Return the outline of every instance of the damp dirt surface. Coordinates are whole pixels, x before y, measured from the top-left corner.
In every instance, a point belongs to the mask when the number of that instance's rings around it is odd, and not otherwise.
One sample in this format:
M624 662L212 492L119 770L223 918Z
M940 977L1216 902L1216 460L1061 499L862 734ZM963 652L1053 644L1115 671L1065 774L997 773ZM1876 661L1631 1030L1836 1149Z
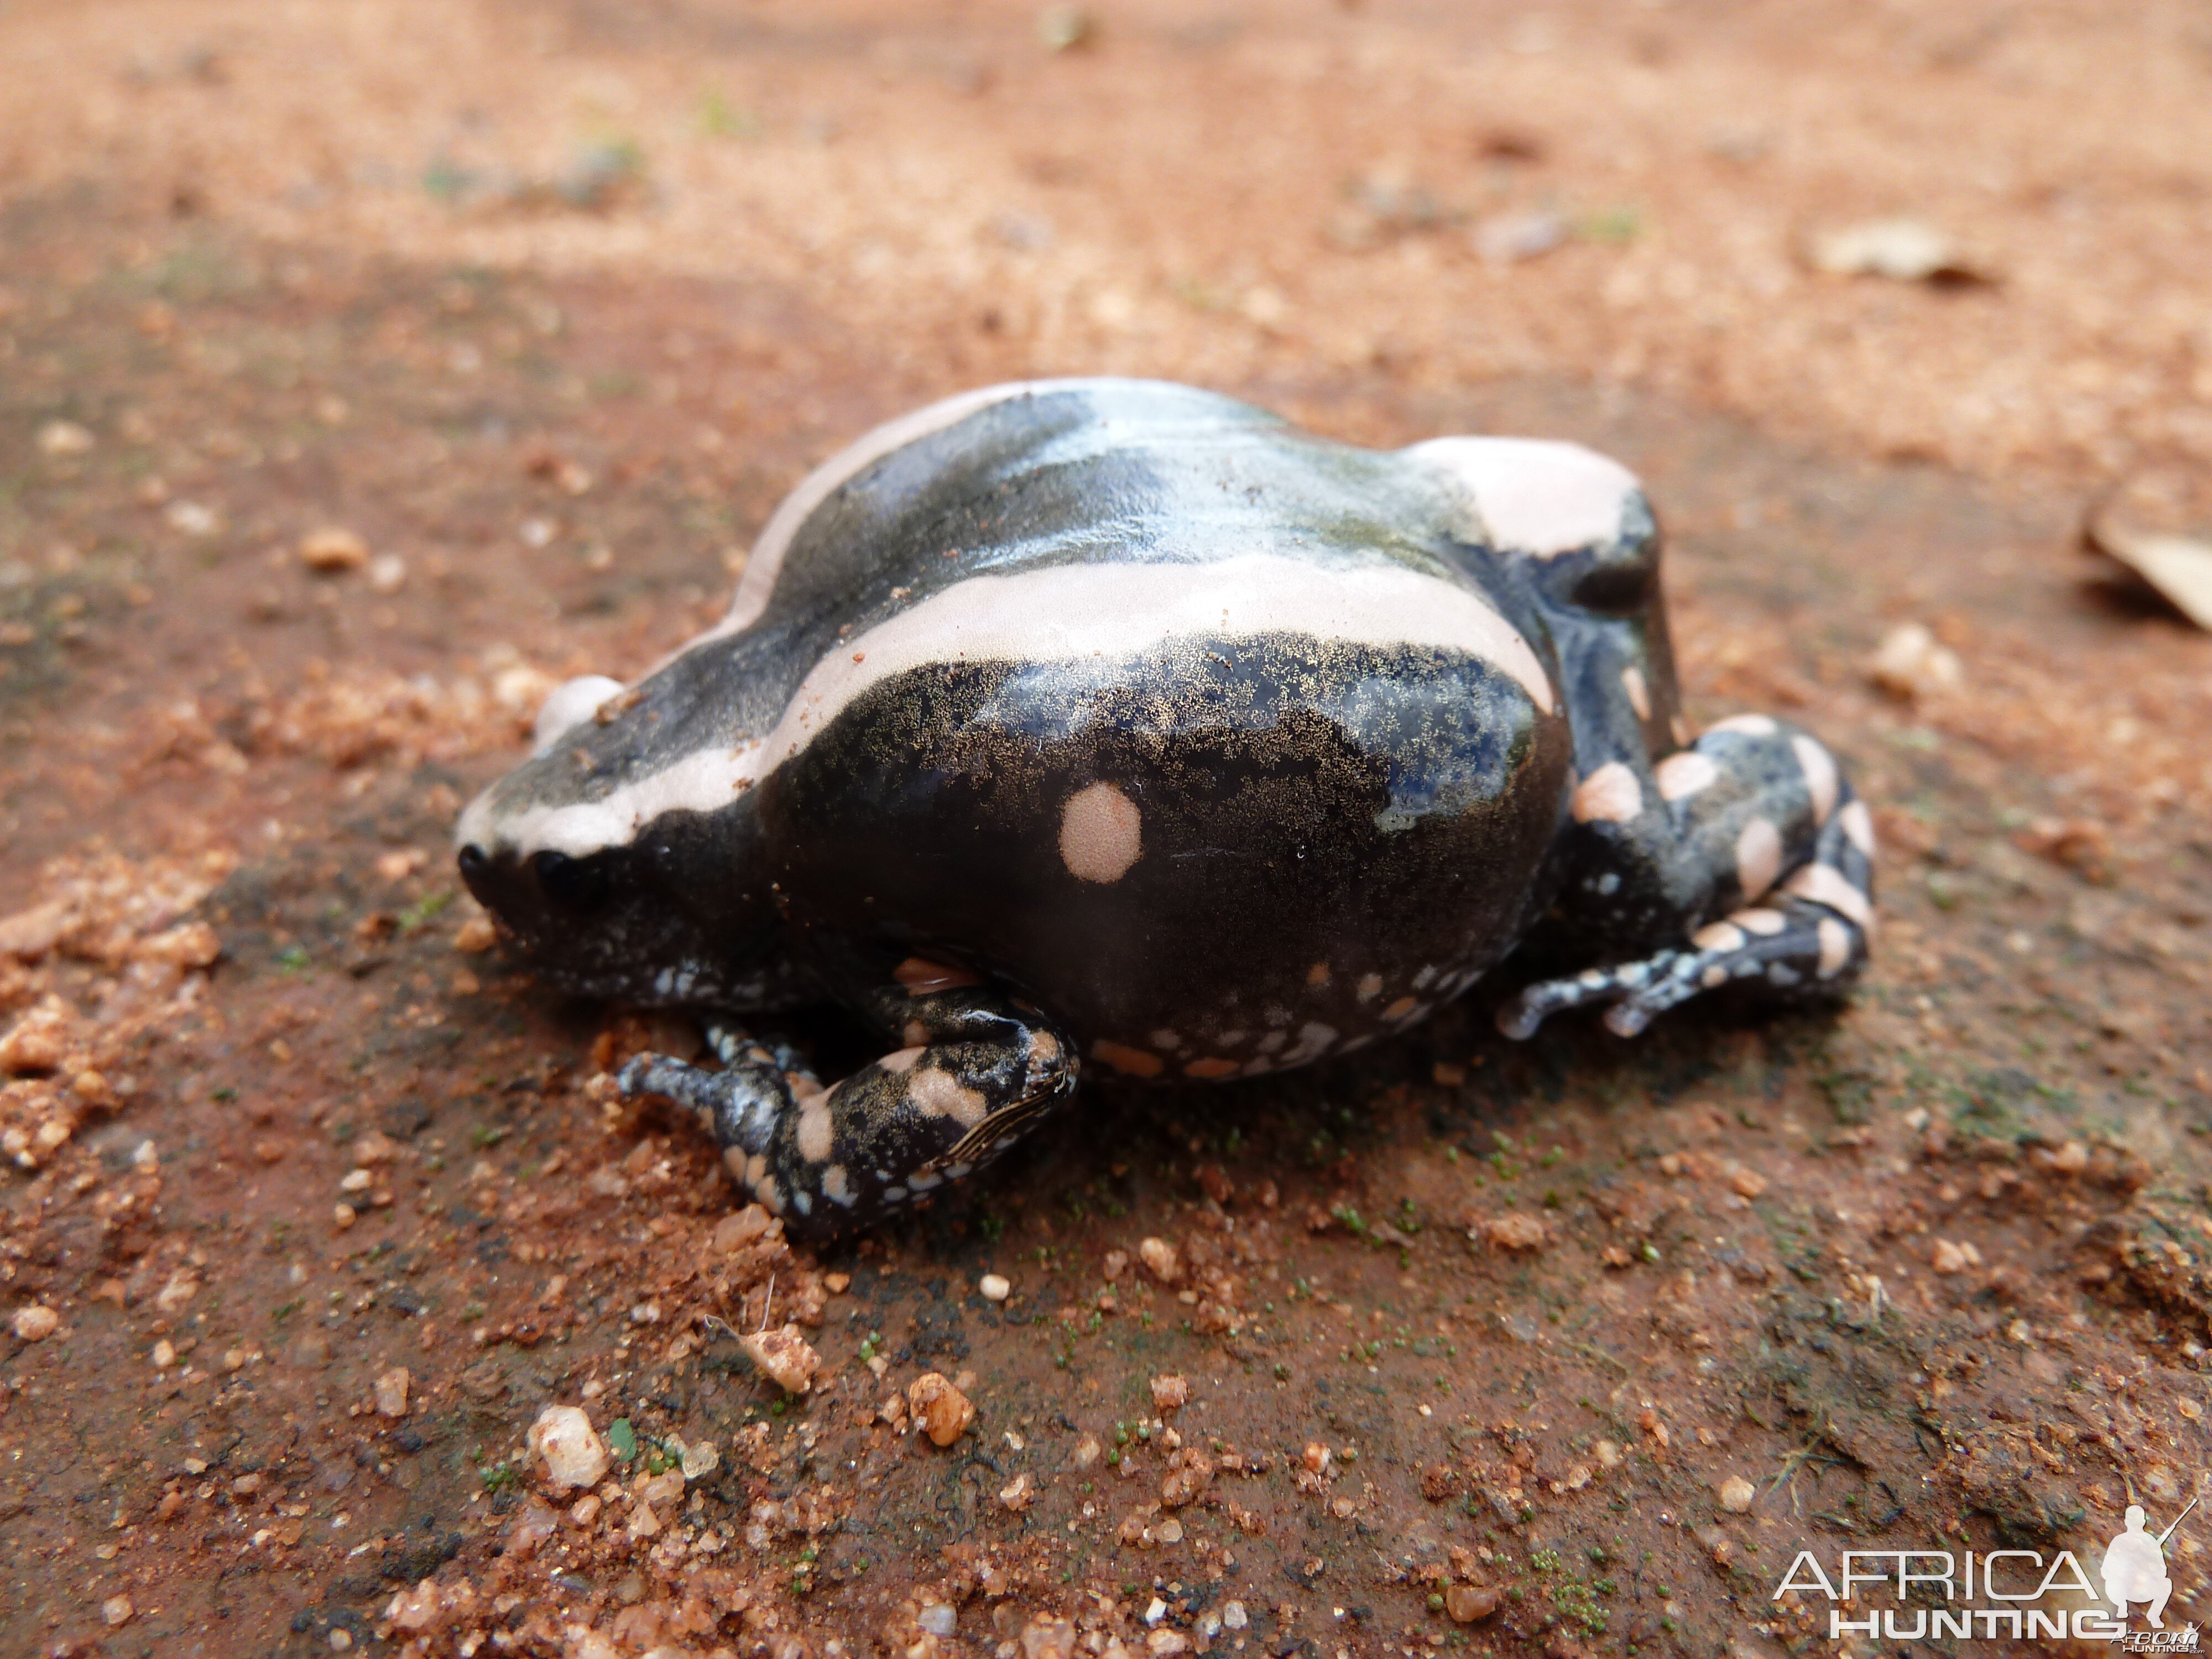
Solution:
M2202 465L2212 340L2173 296L2179 236L2203 234L2211 22L2180 8L2129 34L2099 9L1710 8L1459 9L1369 6L1156 9L736 5L15 6L0 245L0 1654L851 1655L1832 1652L1826 1599L1773 1592L1801 1549L2073 1549L2093 1575L2130 1502L2162 1528L2206 1483L2212 1269L2212 643L2078 551L2084 504L2138 464ZM1573 437L1640 469L1666 521L1675 641L1692 714L1778 711L1821 732L1876 811L1882 927L1867 981L1839 1008L1685 1007L1631 1042L1570 1017L1516 1046L1490 1023L1518 969L1357 1060L1235 1086L1085 1094L968 1193L834 1249L788 1247L685 1122L613 1101L608 1065L684 1027L551 996L501 959L450 863L458 806L519 756L538 700L574 672L634 673L719 613L750 538L805 468L873 422L969 384L1096 368L1197 378L1368 444L1477 430ZM1812 217L1926 204L1991 269L1942 284L1815 277L1790 250ZM2140 50L2175 127L2140 133L2093 66ZM586 1486L556 1489L530 1430L549 1406L583 1411ZM2212 1612L2196 1520L2167 1544L2174 1625Z

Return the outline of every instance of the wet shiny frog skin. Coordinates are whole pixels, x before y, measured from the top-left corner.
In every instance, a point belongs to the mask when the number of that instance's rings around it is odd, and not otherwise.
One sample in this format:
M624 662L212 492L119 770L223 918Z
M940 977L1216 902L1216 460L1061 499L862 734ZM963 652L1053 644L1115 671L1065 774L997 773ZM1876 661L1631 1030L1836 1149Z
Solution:
M1077 1109L1085 1072L1158 1080L1247 1079L1354 1049L1420 1021L1541 929L1592 966L1523 989L1499 1016L1511 1036L1583 1003L1625 1036L1685 998L1738 981L1785 996L1842 988L1862 966L1871 920L1869 815L1815 738L1764 714L1727 719L1693 738L1680 714L1659 584L1659 533L1637 481L1613 462L1567 443L1450 436L1382 453L1322 440L1229 398L1170 384L1091 379L998 386L939 404L871 433L805 479L766 526L725 621L627 688L599 678L565 685L540 714L537 753L469 805L458 829L462 875L542 977L573 991L698 1012L719 1065L641 1055L620 1083L695 1111L741 1187L805 1235L865 1224L968 1174L1056 1109ZM780 1013L841 1004L877 1035L881 1057L830 1083L773 1034Z

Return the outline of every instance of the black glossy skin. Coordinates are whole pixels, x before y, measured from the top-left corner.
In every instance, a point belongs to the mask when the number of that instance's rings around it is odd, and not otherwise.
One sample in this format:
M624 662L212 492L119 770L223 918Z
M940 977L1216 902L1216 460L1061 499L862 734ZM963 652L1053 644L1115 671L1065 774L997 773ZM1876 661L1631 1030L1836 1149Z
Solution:
M1679 747L1680 708L1658 586L1658 533L1638 492L1609 541L1540 557L1488 545L1462 492L1421 458L1332 445L1223 398L1153 382L1059 383L990 406L860 469L804 520L757 620L695 645L489 790L464 819L463 875L548 979L592 994L711 1013L723 1070L648 1058L625 1073L625 1086L684 1100L724 1144L737 1178L802 1231L860 1223L963 1173L1073 1091L1084 1064L1159 1078L1249 1075L1354 1047L1417 1020L1508 954L1541 916L1621 972L1534 988L1506 1017L1510 1030L1580 1000L1613 1001L1622 1030L1724 974L1788 990L1844 984L1864 955L1858 923L1810 900L1784 902L1784 926L1726 953L1685 946L1689 931L1740 906L1735 846L1749 816L1776 825L1786 872L1819 854L1863 892L1866 863L1837 827L1848 786L1820 813L1784 729L1705 738L1716 781L1686 801L1662 802L1652 764ZM1496 656L1454 644L1334 637L1325 625L1131 635L1103 653L1054 652L1048 616L1033 655L1006 646L915 662L876 681L751 782L546 850L546 814L610 799L686 758L726 756L770 732L808 674L936 599L957 609L1001 576L1075 567L1158 567L1164 580L1261 550L1293 562L1301 593L1409 570L1481 597L1534 652L1540 698ZM739 1029L743 1017L823 1000L851 1007L902 1050L822 1094L798 1055L770 1056ZM1071 799L1107 783L1141 819L1140 851L1109 879L1073 868L1061 836ZM1644 811L1629 819L1578 821L1577 785L1611 762L1640 780ZM1842 966L1830 931L1818 976L1808 952L1823 921L1850 928Z

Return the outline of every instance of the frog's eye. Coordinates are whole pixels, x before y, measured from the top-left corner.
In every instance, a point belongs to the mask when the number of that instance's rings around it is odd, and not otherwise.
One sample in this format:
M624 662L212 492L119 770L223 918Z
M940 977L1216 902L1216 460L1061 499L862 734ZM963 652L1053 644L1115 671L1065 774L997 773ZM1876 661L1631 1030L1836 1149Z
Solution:
M575 915L586 915L600 907L607 898L610 884L609 872L604 860L597 858L579 859L548 849L534 854L529 862L542 893L552 906Z
M1625 559L1598 563L1577 581L1571 593L1576 605L1607 615L1632 616L1648 609L1657 585L1656 561Z
M473 890L489 868L490 860L481 847L472 842L462 846L457 855L457 865L462 877Z

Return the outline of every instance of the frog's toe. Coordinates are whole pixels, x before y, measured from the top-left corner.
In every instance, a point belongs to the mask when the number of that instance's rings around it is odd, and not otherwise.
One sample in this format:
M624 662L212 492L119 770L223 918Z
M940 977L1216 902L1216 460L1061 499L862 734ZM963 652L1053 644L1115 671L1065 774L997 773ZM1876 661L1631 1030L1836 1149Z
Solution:
M787 1079L767 1048L750 1042L726 1054L724 1070L710 1070L657 1053L641 1054L629 1060L617 1075L617 1087L626 1098L659 1096L690 1111L702 1129L724 1146L741 1146L755 1151L766 1144L790 1091Z
M1656 1015L1698 994L1742 981L1753 983L1769 994L1787 998L1834 994L1850 983L1866 960L1869 913L1863 905L1842 907L1793 893L1770 903L1742 908L1697 931L1686 949L1668 949L1640 960L1529 986L1499 1012L1498 1026L1508 1036L1525 1040L1550 1014L1590 1003L1609 1003L1603 1023L1624 1038L1639 1034Z
M1502 1033L1517 1041L1530 1038L1546 1018L1569 1009L1595 1003L1612 1003L1606 1023L1621 1035L1631 1036L1642 1030L1657 1009L1643 1010L1636 1006L1643 991L1682 952L1667 951L1651 957L1604 969L1592 968L1570 978L1540 981L1526 988L1501 1008L1496 1018Z

